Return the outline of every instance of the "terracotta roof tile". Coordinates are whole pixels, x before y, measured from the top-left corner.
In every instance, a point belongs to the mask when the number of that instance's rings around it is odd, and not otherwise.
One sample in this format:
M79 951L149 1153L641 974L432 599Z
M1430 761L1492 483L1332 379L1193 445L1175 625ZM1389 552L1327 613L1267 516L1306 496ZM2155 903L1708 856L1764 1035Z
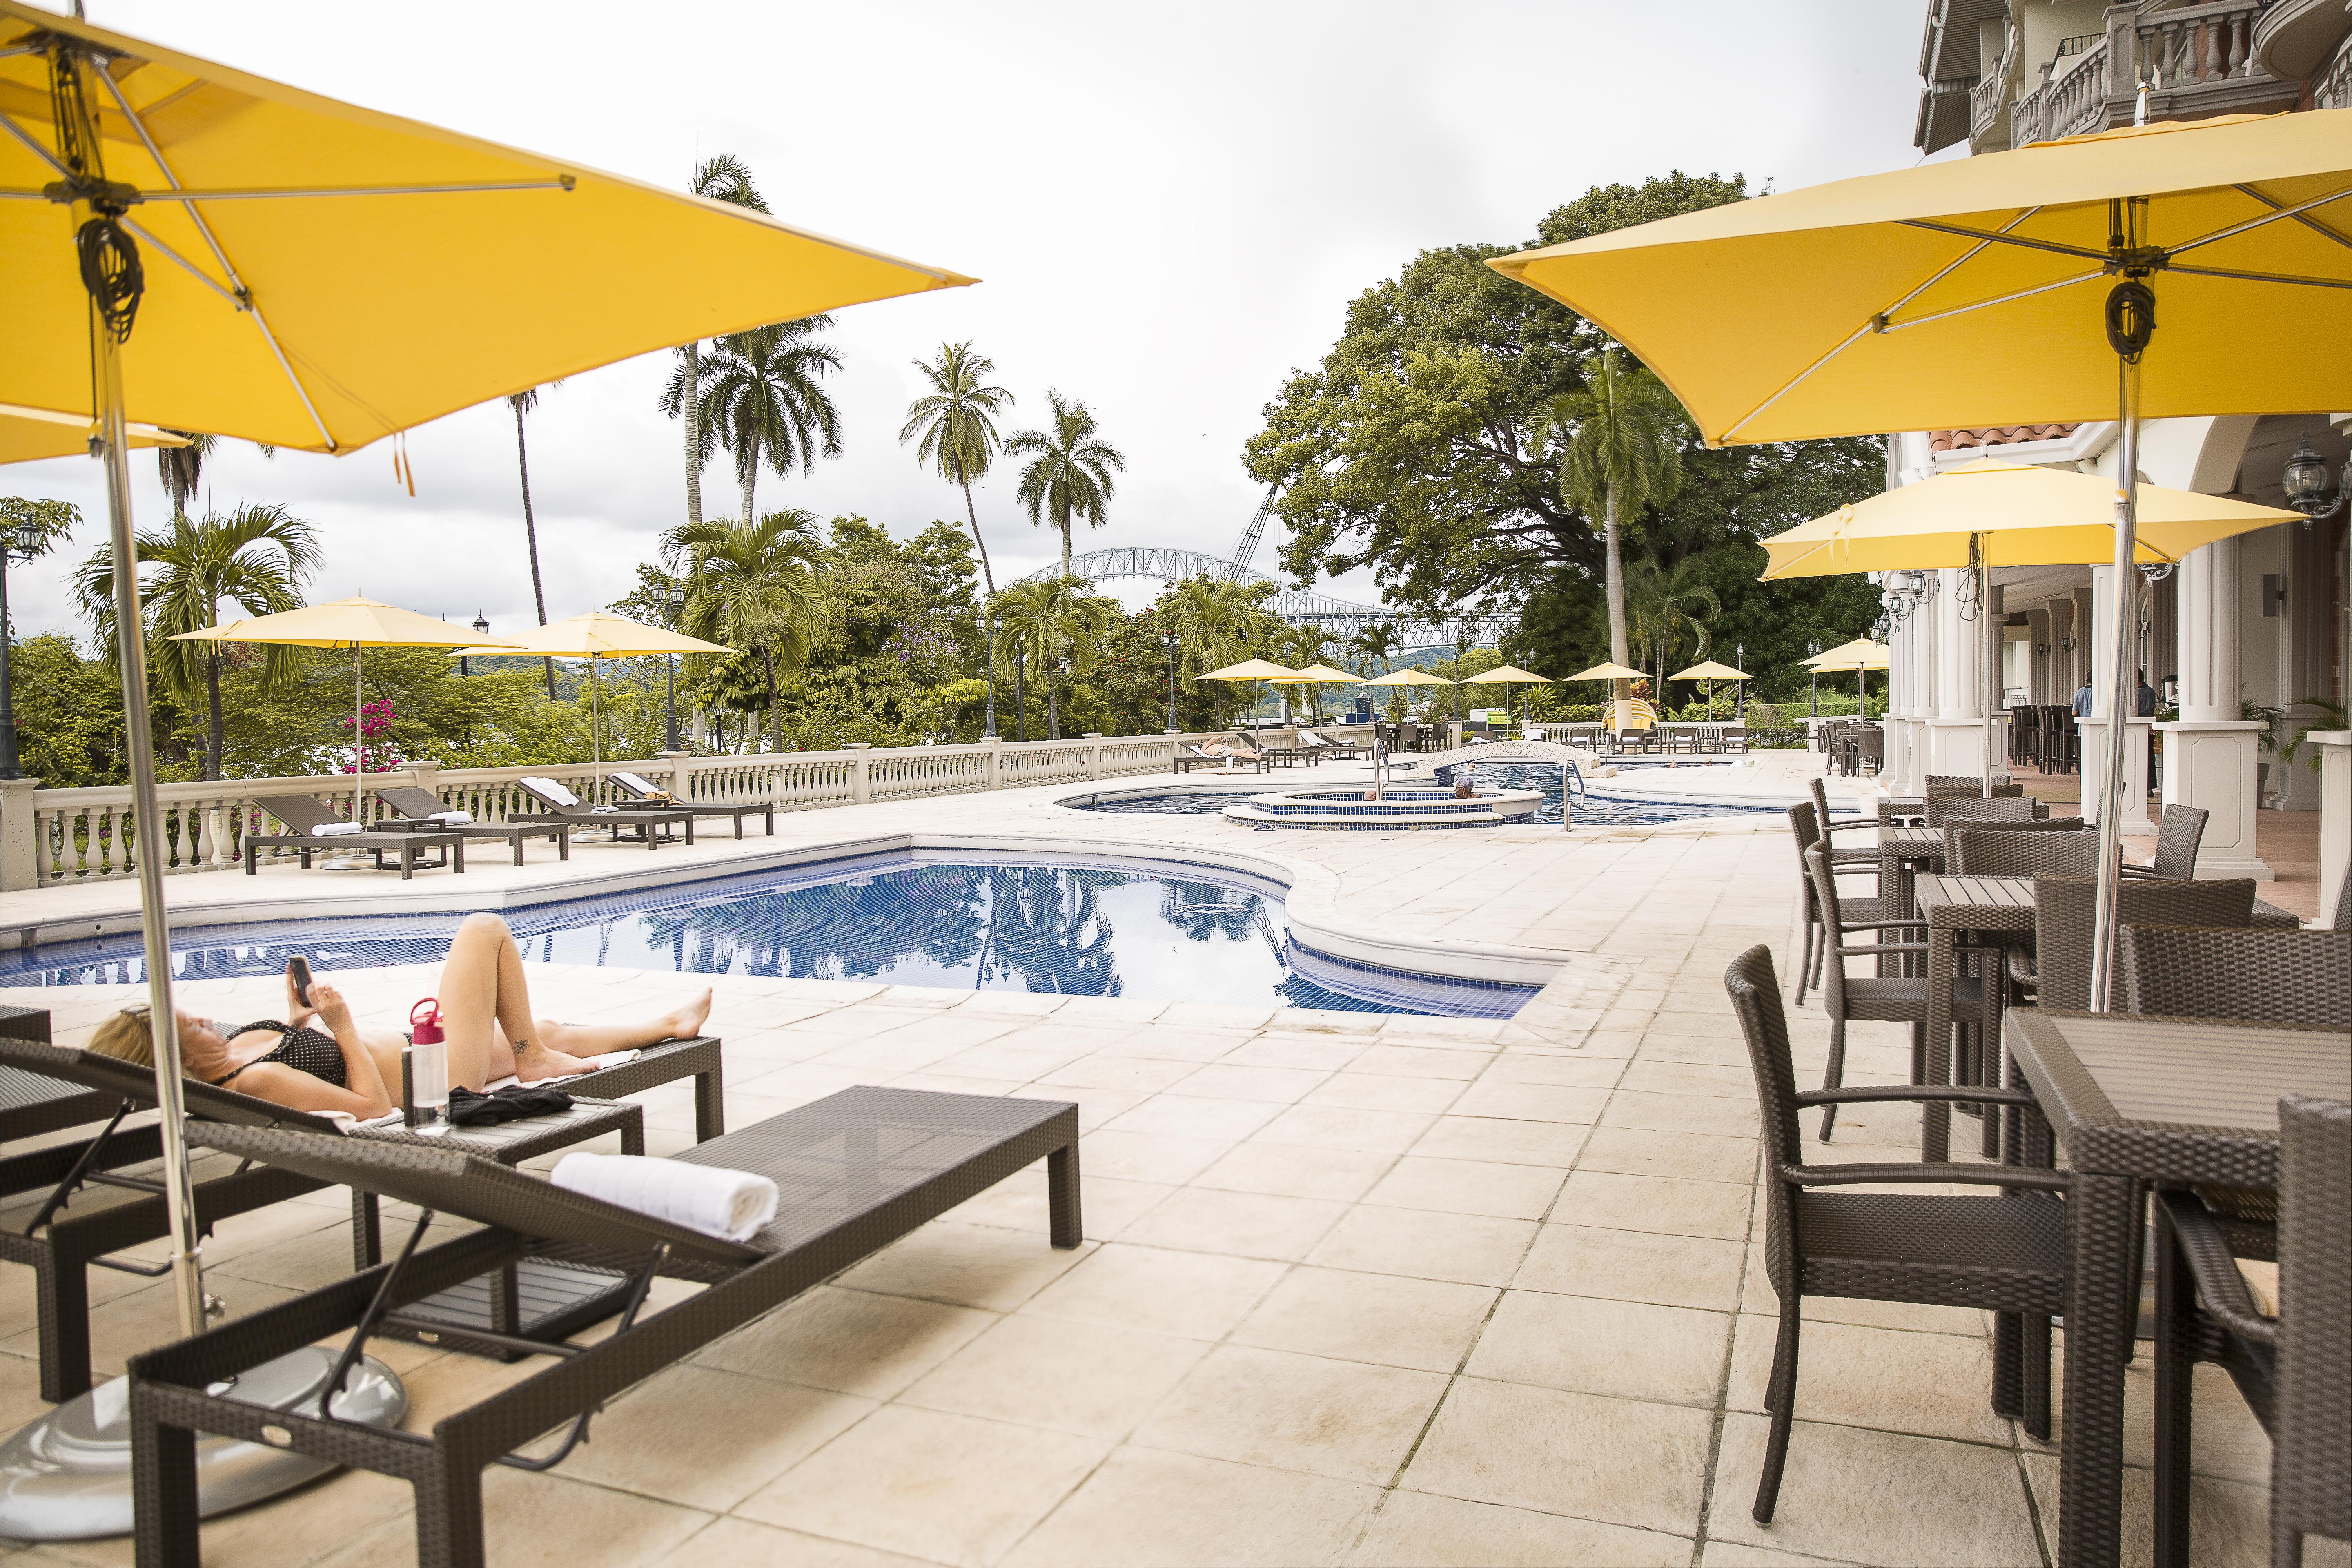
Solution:
M2080 427L2077 424L2042 424L1933 431L1928 432L1931 453L2065 438Z

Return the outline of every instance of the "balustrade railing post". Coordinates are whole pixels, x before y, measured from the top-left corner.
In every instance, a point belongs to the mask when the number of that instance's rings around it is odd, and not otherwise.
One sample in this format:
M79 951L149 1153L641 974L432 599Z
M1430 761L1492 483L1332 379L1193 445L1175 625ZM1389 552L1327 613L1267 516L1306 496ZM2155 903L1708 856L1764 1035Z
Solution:
M984 787L992 792L1003 788L1003 741L1000 736L991 735L982 738L982 743L985 748Z
M657 760L667 764L667 772L647 769L652 781L658 783L677 801L691 799L690 781L686 763L694 753L685 751L666 751L656 753Z
M0 891L27 890L37 886L39 879L37 851L37 816L34 795L40 781L31 777L0 778Z
M868 765L869 742L852 742L845 743L843 749L853 752L849 772L850 798L852 804L864 804L869 800L870 782Z
M1102 736L1099 732L1088 731L1082 737L1089 742L1087 776L1088 781L1098 781L1103 777L1102 763Z

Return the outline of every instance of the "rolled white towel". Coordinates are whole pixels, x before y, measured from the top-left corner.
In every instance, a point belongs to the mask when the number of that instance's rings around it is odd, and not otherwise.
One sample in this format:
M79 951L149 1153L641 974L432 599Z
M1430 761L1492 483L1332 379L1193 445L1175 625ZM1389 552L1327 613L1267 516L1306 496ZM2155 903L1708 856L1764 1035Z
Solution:
M562 808L574 807L581 804L579 797L566 786L551 778L533 776L520 780L522 785Z
M747 1239L774 1217L779 1193L773 1181L752 1173L656 1158L573 1152L558 1163L550 1178L557 1185L705 1234L740 1242Z
M310 831L310 837L323 838L358 834L365 830L364 825L355 821L343 821L316 826Z
M461 810L448 810L434 814L432 819L447 825L456 826L470 825L475 820L469 812Z

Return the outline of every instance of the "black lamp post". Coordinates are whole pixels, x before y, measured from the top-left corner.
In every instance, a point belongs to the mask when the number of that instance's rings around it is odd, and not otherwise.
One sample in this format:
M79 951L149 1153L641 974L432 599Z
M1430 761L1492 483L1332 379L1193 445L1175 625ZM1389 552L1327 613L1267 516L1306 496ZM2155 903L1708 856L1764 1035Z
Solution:
M1818 671L1811 671L1809 675L1809 717L1818 720ZM1822 646L1817 640L1809 644L1809 657L1816 657L1823 651Z
M478 609L478 615L470 626L478 636L487 637L488 633L488 624L481 612ZM460 661L460 668L461 678L468 678L470 674L470 655L461 653Z
M2327 464L2314 449L2306 434L2284 467L2281 480L2287 504L2304 514L2306 527L2315 521L2332 517L2343 507L2347 490L2352 490L2352 484L2341 479L2332 483ZM2352 460L2346 464L2346 475L2352 478Z
M44 542L43 530L28 520L0 529L0 777L22 778L10 681L8 608L6 592L6 568L11 563L28 562L39 553Z
M672 653L666 661L667 672L666 750L674 752L679 749L678 731L676 709L676 677L678 657ZM668 583L664 592L664 605L670 629L675 632L682 611L685 597L682 584L674 580Z
M1168 682L1167 729L1172 732L1178 729L1176 718L1176 690L1174 659L1178 638L1174 631L1169 628L1161 633L1166 657Z

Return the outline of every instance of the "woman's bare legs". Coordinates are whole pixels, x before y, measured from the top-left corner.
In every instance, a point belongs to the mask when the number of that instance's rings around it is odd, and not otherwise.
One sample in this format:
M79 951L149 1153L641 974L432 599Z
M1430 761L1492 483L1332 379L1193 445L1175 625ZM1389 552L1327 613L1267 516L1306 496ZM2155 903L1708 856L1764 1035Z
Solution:
M713 993L707 986L695 1001L644 1024L569 1024L544 1018L535 1020L536 1040L557 1050L579 1057L647 1047L671 1038L687 1039L698 1036L711 1008Z
M518 947L505 921L491 914L477 913L462 922L442 972L438 998L446 1037L450 1085L480 1091L489 1080L517 1073L520 1066L536 1080L591 1071L590 1065L545 1046L532 1022L525 972Z

